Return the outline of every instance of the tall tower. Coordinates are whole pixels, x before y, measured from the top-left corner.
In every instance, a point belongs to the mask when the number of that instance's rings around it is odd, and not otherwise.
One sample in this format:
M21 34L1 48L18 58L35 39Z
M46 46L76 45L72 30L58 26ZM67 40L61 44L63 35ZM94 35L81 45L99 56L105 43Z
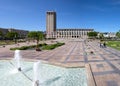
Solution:
M52 11L48 11L46 17L46 32L47 38L54 38L55 33L56 29L56 12Z

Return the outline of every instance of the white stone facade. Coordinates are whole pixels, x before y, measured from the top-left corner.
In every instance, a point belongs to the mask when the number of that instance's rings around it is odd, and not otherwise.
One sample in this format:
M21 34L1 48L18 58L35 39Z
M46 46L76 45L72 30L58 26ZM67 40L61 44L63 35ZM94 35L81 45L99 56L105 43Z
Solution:
M93 29L57 29L55 33L54 31L54 34L51 36L54 38L87 38L87 33L93 31Z
M50 11L48 13L47 11L46 20L46 38L87 38L87 33L95 30L91 29L76 29L72 28L71 30L71 28L63 29L56 29L56 12L52 11L54 12Z

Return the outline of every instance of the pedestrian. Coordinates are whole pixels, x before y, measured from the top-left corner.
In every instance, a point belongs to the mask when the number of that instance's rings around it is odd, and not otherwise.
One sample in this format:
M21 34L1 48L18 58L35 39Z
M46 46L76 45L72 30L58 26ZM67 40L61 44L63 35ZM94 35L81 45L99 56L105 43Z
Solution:
M101 41L100 43L100 49L101 47Z
M106 43L104 41L103 45L105 49L106 47Z

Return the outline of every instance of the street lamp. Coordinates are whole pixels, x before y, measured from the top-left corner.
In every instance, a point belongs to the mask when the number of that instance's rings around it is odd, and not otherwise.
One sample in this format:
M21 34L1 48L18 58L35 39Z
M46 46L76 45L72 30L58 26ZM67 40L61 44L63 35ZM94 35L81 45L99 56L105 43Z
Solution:
M15 45L17 43L16 38L16 33L14 39L15 41Z

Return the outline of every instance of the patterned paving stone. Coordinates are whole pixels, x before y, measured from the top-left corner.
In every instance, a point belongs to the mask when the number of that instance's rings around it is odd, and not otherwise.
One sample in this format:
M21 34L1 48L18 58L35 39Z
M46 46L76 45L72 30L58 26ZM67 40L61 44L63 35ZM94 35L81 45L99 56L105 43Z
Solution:
M89 61L93 60L91 61L96 60L103 60L103 57L102 59L100 55L87 55L88 59L88 61Z
M84 56L80 55L81 56L75 55L77 56L71 55L67 61L84 61Z
M96 64L97 67L100 68L104 67L103 64Z
M114 55L110 54L112 55L104 55L105 58L109 60L120 59L118 56Z
M120 86L120 81L119 83L120 75L115 73L114 74L111 70L111 73L101 74L95 76L95 78L97 86L109 86L108 83L105 82L110 81L116 81L114 82L118 84L118 86ZM113 85L114 86L115 85L116 86L116 84Z
M118 86L117 82L115 81L106 81L107 85L108 86Z
M118 64L120 65L120 61Z
M120 70L120 61L118 60L116 61L110 61L116 68Z
M109 64L104 61L105 62L89 62L91 66L93 72L102 72L109 71L113 71L113 69Z
M120 51L118 51L114 49L108 47L106 48L100 48L99 45L98 41L94 41L86 42L86 44L82 43L84 42L77 41L73 41L74 40L70 41L66 41L65 45L57 48L50 51L45 51L37 52L32 50L28 51L22 51L23 53L23 58L35 59L40 60L44 60L61 64L67 65L71 67L76 67L82 65L86 64L84 63L89 63L91 66L92 71L96 82L97 86L120 86L120 55ZM0 51L0 57L5 57L3 58L12 57L14 56L14 52L12 50L12 52L8 50L5 52ZM90 54L90 51L93 51L94 53L95 54Z

